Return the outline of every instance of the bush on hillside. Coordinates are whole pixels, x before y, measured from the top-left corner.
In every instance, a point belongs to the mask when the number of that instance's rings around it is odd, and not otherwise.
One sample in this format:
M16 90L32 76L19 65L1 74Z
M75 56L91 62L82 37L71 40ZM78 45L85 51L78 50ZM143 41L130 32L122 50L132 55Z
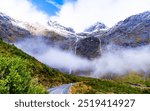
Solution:
M7 94L5 93L15 94L32 93L46 93L46 91L42 86L37 84L38 83L32 82L32 78L30 72L30 70L28 66L28 62L25 62L27 61L20 59L22 58L17 57L7 58L9 57L0 56L0 93L4 93ZM32 88L34 87L34 91L33 88L31 91L31 87Z

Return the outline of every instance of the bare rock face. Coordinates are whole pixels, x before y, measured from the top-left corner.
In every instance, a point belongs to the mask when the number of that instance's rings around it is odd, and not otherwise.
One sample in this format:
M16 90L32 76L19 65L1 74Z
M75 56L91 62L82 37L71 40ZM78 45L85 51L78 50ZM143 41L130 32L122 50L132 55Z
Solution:
M101 37L105 43L106 44L112 43L120 46L127 47L134 47L146 45L150 43L150 11L146 11L148 12L141 13L137 15L132 15L134 16L129 17L123 21L119 22L116 26L113 27L105 33Z
M49 27L46 27L38 23L29 23L21 21L16 20L8 16L3 13L0 12L0 38L4 40L6 42L10 43L14 43L18 41L22 41L29 38L35 38L35 39L40 37L48 44L46 45L57 46L60 48L64 50L70 50L72 46L70 45L75 43L76 35L73 30L74 29L68 28L66 28L56 23L51 22L51 26L49 23L48 26Z
M85 57L89 59L95 58L99 56L100 56L100 40L97 38L93 37L89 37L84 39L79 40L76 44L76 54L82 57Z
M66 27L60 25L55 22L49 21L48 23L48 27L44 27L39 24L28 24L30 23L25 24L21 21L22 25L17 21L2 13L0 13L0 36L4 41L13 43L19 40L24 40L24 38L31 37L29 38L36 37L41 37L46 40L47 40L46 43L52 46L56 46L64 50L68 50L75 51L76 54L82 57L87 57L85 58L91 59L97 57L101 55L100 48L105 49L105 46L107 46L107 44L113 44L125 47L136 47L145 45L150 44L150 11L149 11L135 15L129 17L123 21L119 22L118 24L113 27L109 29L107 29L105 25L101 23L98 23L86 30L86 32L81 33L77 34L70 28L64 28Z
M6 41L9 42L14 42L20 39L21 39L26 36L30 36L31 35L29 31L14 25L13 23L17 22L16 21L8 16L4 15L6 14L0 13L0 38L1 38Z

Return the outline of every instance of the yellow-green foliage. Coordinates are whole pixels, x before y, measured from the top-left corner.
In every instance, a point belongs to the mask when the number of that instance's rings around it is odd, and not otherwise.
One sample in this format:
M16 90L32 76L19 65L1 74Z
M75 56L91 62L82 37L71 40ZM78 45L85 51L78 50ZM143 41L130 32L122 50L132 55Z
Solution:
M44 89L39 90L39 87L42 87L38 85L39 84L33 83L31 82L32 78L30 73L30 69L28 67L28 62L18 57L11 57L13 58L4 57L0 55L0 82L1 86L0 89L0 93L9 93L14 94L18 93L16 94L27 93L46 93L46 90ZM34 90L30 91L29 89L33 88L34 85Z
M123 77L123 82L126 82L134 84L143 84L144 82L144 76L136 73L134 72L132 72L128 74Z
M88 86L82 82L79 82L74 85L73 86L71 89L71 93L74 94L80 94L87 93L92 89L91 86Z

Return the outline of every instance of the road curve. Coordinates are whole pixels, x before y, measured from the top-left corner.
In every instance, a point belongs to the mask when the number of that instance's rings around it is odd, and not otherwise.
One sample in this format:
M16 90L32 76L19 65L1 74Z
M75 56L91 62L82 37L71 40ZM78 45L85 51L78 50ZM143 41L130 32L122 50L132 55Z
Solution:
M72 83L68 84L66 84L56 87L48 89L49 94L70 94L70 88L72 87Z

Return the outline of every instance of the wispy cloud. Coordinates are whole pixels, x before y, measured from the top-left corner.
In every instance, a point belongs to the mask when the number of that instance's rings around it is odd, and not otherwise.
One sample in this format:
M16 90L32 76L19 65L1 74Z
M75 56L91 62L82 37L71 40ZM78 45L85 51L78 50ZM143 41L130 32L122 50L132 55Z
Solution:
M0 0L0 12L2 12L16 19L29 22L38 22L42 24L46 24L46 23L49 18L48 14L47 14L40 10L34 5L32 4L31 0Z
M42 62L50 66L51 67L59 69L65 71L70 72L70 70L77 72L80 71L86 71L88 70L93 71L91 74L92 77L100 77L105 75L106 74L119 74L121 75L129 73L129 72L146 73L150 72L150 45L136 48L130 48L126 49L115 46L117 47L117 49L111 46L112 45L108 46L110 51L103 51L103 52L102 56L96 59L92 60L88 60L84 58L82 58L76 55L71 52L61 50L57 48L51 47L52 46L46 44L42 38L40 38L34 37L36 38L28 39L27 39L21 42L15 44L15 45ZM41 45L36 45L39 44Z
M61 8L61 5L60 5L52 0L46 0L46 1L54 6L59 9Z
M137 14L145 11L150 10L150 0L110 0L77 0L72 2L72 0L65 0L65 2L61 9L57 14L57 16L51 17L55 20L64 25L68 27L72 27L77 31L79 32L84 30L87 27L93 24L98 21L105 23L108 27L110 27L114 25L119 21L125 19L125 18L134 14Z

